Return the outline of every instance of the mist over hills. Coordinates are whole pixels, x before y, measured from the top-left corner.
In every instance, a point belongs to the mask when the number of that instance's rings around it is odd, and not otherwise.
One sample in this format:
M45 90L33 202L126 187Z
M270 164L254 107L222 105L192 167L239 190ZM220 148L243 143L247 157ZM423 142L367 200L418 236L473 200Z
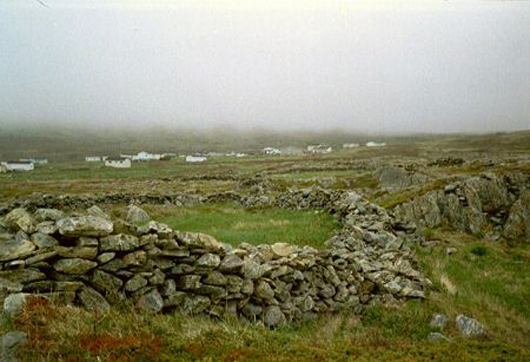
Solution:
M458 148L469 147L478 150L486 148L513 150L530 149L530 131L476 135L466 134L392 134L350 132L339 129L327 132L307 131L285 131L266 129L247 131L233 129L228 126L204 129L177 127L171 127L164 125L125 127L108 125L104 128L91 126L71 126L67 127L48 124L24 124L4 125L0 133L0 160L28 157L46 157L52 161L81 160L88 155L118 155L122 153L135 153L140 151L188 153L195 152L224 151L256 152L267 146L280 147L291 146L305 148L308 144L325 143L332 145L335 149L340 148L343 143L354 142L363 144L369 141L386 142L390 144L406 144L412 142L427 142L440 141Z

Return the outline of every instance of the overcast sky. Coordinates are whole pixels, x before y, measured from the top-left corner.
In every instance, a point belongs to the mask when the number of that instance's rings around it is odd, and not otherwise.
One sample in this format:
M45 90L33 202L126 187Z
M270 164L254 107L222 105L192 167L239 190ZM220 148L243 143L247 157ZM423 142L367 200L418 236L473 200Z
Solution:
M54 121L67 124L94 124L137 125L160 124L206 127L224 125L240 128L288 128L292 130L327 130L339 128L375 132L480 132L530 129L530 1L413 1L221 0L217 1L65 0L2 0L0 6L0 124Z

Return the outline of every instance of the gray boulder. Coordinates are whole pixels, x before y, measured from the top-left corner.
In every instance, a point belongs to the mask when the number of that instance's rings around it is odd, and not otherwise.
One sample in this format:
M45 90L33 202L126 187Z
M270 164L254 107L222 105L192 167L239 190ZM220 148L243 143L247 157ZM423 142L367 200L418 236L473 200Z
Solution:
M35 211L34 215L35 219L39 222L50 221L57 221L65 217L65 213L59 210L46 208L40 208Z
M530 243L530 191L524 191L516 202L511 207L508 219L504 227L503 233L505 237L514 240L518 239L527 243Z
M216 254L206 253L201 256L196 262L197 266L207 268L216 268L220 265L221 261L220 257Z
M437 332L432 332L428 335L427 339L432 342L450 342L451 340L447 337L441 333Z
M12 331L3 335L0 339L0 360L4 362L13 361L18 361L17 352L19 348L23 346L27 343L28 337L25 332L17 331Z
M119 234L117 235L111 235L100 239L100 246L101 250L106 251L130 251L134 250L139 247L139 241L137 237L131 235L125 234Z
M34 232L36 228L36 222L29 212L21 208L17 208L8 213L5 218L4 221L7 227L15 231L21 230L26 233L30 234Z
M6 315L12 318L16 318L20 314L26 303L28 297L32 294L24 293L14 293L16 294L11 294L5 298L3 306L4 312Z
M143 224L147 223L152 220L148 213L139 207L134 205L129 205L127 212L126 220L128 223L135 224Z
M463 315L458 315L456 319L456 324L460 332L465 336L472 336L481 335L485 333L485 328L481 323L476 320Z
M235 254L231 254L226 256L225 257L222 261L219 268L221 272L230 273L239 273L244 264L243 260Z
M61 273L70 274L84 274L98 265L97 262L95 262L81 258L69 258L65 259L61 259L56 262L53 266L55 270Z
M266 308L265 307L264 313L263 320L266 326L273 327L279 327L283 326L286 322L286 318L284 314L278 306L270 306Z
M147 279L146 279L142 276L140 274L136 274L130 279L125 283L125 290L131 292L137 291L138 290L146 286L148 283Z
M152 313L157 313L162 310L164 306L164 302L162 297L157 290L154 290L140 297L135 305L143 312Z
M78 294L79 299L84 307L89 311L93 311L104 312L109 310L110 306L106 299L99 293L91 288L87 287L82 289Z
M50 248L55 246L59 244L57 240L51 236L44 233L38 232L31 235L31 240L37 247L41 249L44 248Z
M110 216L106 213L100 208L96 205L94 205L86 210L89 216L91 216L101 218L107 220L111 220Z
M0 234L0 261L7 261L22 258L31 255L36 248L35 244L32 243L29 239L20 237L15 238L9 234Z
M79 217L73 217L61 219L57 223L60 234L67 236L106 236L112 233L113 229L113 223L102 218L90 216L83 216Z
M430 323L429 324L431 327L436 328L443 329L445 326L447 322L447 318L445 315L441 314L438 314L434 315Z

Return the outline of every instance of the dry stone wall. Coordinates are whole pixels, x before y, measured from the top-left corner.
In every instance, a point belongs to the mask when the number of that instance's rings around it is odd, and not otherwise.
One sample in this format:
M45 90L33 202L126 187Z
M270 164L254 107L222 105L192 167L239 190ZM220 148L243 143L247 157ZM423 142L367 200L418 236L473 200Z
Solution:
M104 310L123 300L130 300L143 312L174 312L217 316L234 315L276 327L295 320L311 319L320 314L346 308L356 311L373 302L395 303L406 298L423 298L430 282L419 272L412 249L414 227L397 221L383 209L364 200L357 194L314 189L293 191L278 202L288 207L293 200L305 199L302 208L323 208L337 215L344 227L327 242L328 247L323 250L280 243L269 245L254 246L244 243L234 248L208 235L173 230L166 225L153 221L140 226L121 220L110 220L100 208L92 206L83 216L72 217L57 209L37 209L31 212L21 208L11 210L0 222L0 290L3 295L5 311L15 313L30 295L58 298L61 302L78 304L90 310ZM127 218L146 217L138 208L131 207Z

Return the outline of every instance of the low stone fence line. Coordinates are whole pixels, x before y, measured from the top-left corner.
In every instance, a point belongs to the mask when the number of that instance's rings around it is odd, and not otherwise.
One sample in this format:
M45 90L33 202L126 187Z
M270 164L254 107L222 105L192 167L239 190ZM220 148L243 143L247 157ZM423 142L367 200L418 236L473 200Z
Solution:
M407 298L423 299L430 282L418 272L412 248L411 232L398 230L384 210L361 199L355 194L351 194L341 201L350 203L343 215L344 228L327 242L328 247L323 250L280 243L256 246L243 243L237 247L231 247L206 234L176 231L161 223L150 221L141 226L122 220L112 220L98 207L91 207L84 216L68 216L65 212L54 209L38 209L31 213L21 208L12 210L0 221L0 289L7 314L17 314L29 295L53 296L64 302L80 305L89 310L107 310L113 303L126 299L132 301L139 310L147 313L172 312L218 316L235 315L276 328L288 322L315 318L319 314L345 309L357 311L374 302L396 303ZM129 207L128 221L149 220L149 216L138 207Z

